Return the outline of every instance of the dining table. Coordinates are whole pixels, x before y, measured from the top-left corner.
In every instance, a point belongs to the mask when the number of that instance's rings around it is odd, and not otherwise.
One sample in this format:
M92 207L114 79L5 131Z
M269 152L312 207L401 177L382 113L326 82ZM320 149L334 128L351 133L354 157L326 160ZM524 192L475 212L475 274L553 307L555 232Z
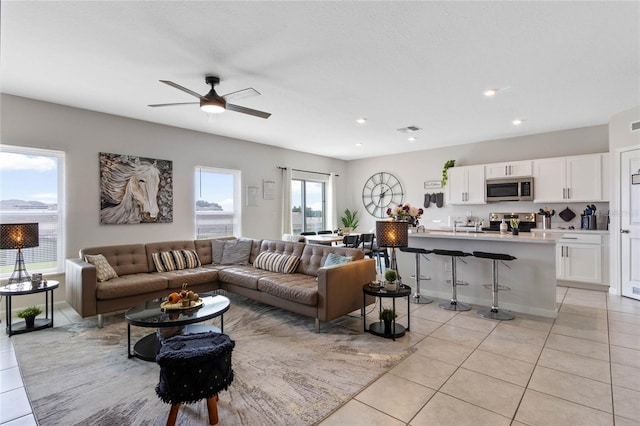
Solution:
M344 235L332 234L321 234L319 235L305 235L306 241L311 244L318 244L331 245L334 243L342 243Z

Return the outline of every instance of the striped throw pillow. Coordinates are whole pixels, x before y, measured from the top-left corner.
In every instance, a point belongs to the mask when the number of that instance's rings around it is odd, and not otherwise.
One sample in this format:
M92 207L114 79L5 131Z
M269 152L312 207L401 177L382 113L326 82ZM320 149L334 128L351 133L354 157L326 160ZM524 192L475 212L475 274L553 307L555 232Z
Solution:
M197 254L194 250L182 250L182 254L184 257L186 264L186 268L190 269L192 268L196 268L201 266L201 263Z
M176 270L176 266L174 260L172 252L158 252L156 253L152 253L152 258L157 271L160 272L167 272L171 271Z
M174 269L178 270L182 270L186 268L186 262L182 250L172 250L171 252L176 268Z
M299 265L300 259L299 257L293 255L289 255L266 251L260 253L256 258L253 264L254 267L265 270L289 274L294 273Z

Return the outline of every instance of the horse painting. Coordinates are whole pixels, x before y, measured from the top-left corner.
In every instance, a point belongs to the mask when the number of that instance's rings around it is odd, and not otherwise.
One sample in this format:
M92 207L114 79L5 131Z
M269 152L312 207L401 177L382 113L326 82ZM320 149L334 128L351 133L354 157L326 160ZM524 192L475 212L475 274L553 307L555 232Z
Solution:
M160 183L162 176L157 164L157 160L153 162L143 161L136 157L131 161L129 157L101 153L101 224L126 224L152 222L158 222L161 210L158 204ZM113 157L103 159L103 155Z

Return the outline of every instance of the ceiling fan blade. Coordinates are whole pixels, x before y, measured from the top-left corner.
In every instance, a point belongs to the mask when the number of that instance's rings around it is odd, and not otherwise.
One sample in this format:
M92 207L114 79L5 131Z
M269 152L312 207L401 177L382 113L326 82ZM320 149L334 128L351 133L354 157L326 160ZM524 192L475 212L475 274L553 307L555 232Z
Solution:
M195 97L199 98L203 97L201 95L191 90L171 81L163 80L158 80L161 82L168 85L187 93Z
M227 103L226 108L228 110L242 113L266 119L270 117L272 113L269 113L248 108L236 105L230 104Z
M198 102L186 102L182 103L171 103L159 104L155 104L147 105L150 107L164 107L169 106L188 105L196 105L200 103Z
M261 92L259 92L253 88L246 88L241 90L240 90L226 94L222 96L225 100L229 101L231 100L235 100L252 96L259 96Z

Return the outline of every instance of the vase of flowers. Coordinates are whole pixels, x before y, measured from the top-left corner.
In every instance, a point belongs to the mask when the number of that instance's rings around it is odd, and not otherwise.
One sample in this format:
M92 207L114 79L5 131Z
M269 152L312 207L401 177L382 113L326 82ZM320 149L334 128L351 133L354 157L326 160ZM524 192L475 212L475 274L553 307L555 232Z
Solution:
M418 226L419 222L418 220L425 211L421 208L415 207L410 205L409 203L405 203L394 207L389 207L386 212L388 216L396 220L409 222L410 226Z
M516 218L512 218L510 221L510 223L512 231L512 235L518 235L519 233L519 226L520 220Z
M42 313L42 309L37 306L33 305L25 308L21 310L17 314L19 318L23 318L25 321L25 326L27 329L34 328L35 324L35 320L36 316Z

